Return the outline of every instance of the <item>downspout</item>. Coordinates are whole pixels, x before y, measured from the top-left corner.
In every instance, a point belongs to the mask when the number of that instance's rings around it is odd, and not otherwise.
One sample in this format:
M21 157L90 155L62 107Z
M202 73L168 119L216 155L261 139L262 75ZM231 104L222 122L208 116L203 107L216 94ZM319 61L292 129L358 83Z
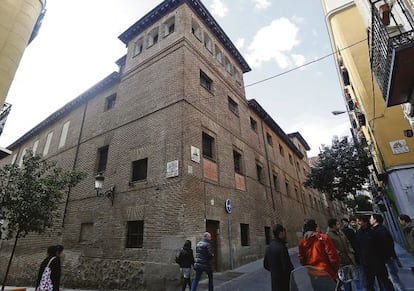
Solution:
M79 152L81 136L82 136L83 129L85 121L87 108L88 106L88 102L86 102L84 108L81 124L77 143L76 148L74 160L72 168L72 172L73 171L76 169ZM69 188L67 192L64 211L63 215L62 224L63 229L66 217L69 200L70 195L71 191L71 188Z

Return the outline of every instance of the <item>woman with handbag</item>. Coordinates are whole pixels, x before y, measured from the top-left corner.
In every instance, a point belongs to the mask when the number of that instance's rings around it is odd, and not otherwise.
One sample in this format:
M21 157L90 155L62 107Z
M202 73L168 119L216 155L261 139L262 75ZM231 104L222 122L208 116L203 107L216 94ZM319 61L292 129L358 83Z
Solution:
M36 291L59 291L60 280L61 268L61 264L60 257L62 254L64 247L61 245L54 245L47 248L47 256L42 262L40 266L36 283Z

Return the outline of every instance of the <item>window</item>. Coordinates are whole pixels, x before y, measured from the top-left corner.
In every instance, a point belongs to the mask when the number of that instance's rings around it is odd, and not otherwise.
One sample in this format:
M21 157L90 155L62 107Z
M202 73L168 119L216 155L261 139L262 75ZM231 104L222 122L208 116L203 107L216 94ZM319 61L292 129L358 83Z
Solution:
M115 94L111 94L113 95L108 96L105 101L105 106L104 111L107 111L111 109L115 106L116 100L117 95Z
M203 132L202 135L202 142L203 156L211 160L215 160L215 142L214 138L209 135L208 134Z
M200 85L206 89L211 92L212 90L212 81L204 72L200 70Z
M105 146L98 149L98 156L97 173L99 173L104 172L106 169L108 154L109 146Z
M270 244L270 242L272 238L272 234L271 227L267 226L265 226L264 229L265 233L265 237L266 245Z
M140 220L136 221L128 221L127 224L127 232L126 247L129 248L142 248L143 246L143 237L144 225L144 221Z
M274 188L277 192L279 189L279 183L278 176L275 174L273 174L273 180Z
M284 156L284 151L283 147L279 144L279 151L281 156Z
M20 160L18 166L21 167L22 167L24 158L25 154L26 156L27 148L24 148L20 157Z
M296 199L298 202L300 200L299 193L297 188L294 189L295 193Z
M241 245L244 246L249 246L249 225L247 224L240 224L241 234Z
M272 136L268 133L266 131L266 138L267 142L271 147L273 145Z
M192 22L192 32L197 38L198 39L201 41L202 37L201 29L198 23L193 19Z
M236 173L242 174L242 155L238 152L235 150L233 150L234 165L234 169Z
M229 110L233 112L234 114L238 116L239 115L238 104L230 97L228 97L228 106Z
M168 36L168 35L173 33L175 30L175 18L174 16L170 18L164 23L164 36Z
M94 238L93 229L94 224L92 223L82 223L81 226L79 238L79 242L83 242L84 243L88 242L92 242L93 238Z
M289 160L290 164L294 165L293 164L293 158L291 154L289 152L288 157L289 155Z
M232 75L233 73L232 66L228 58L226 57L224 57L224 64L226 71Z
M148 38L148 47L150 47L158 42L158 27L155 28L149 33Z
M141 54L143 52L143 48L144 42L143 38L141 38L137 40L135 44L134 51L134 56Z
M234 77L237 83L240 84L241 84L241 79L240 74L236 69L234 72Z
M223 55L221 51L217 45L215 45L215 56L218 62L223 65Z
M53 132L50 132L47 136L45 146L43 152L43 156L46 156L48 154L51 142L53 136Z
M39 143L39 140L36 140L33 145L32 150L33 155L35 155L36 154Z
M263 167L258 164L256 164L256 166L257 178L258 182L262 183L264 182L263 173Z
M253 131L257 132L257 121L251 117L250 118L250 126Z
M204 34L204 45L210 53L213 53L213 45L211 40L209 36L205 33Z
M135 181L145 180L147 177L147 168L148 160L146 157L145 159L137 160L132 163L132 179L133 183Z
M58 147L59 148L63 147L65 145L67 137L69 127L70 123L70 121L67 121L63 126Z
M285 181L286 193L289 197L290 194L290 191L289 184L290 183L286 182Z

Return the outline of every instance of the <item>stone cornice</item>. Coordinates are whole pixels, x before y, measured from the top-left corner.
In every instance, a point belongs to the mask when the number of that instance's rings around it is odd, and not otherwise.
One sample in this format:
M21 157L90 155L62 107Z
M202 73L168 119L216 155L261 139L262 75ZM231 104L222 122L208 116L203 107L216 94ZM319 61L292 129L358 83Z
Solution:
M251 71L251 69L243 57L226 34L206 8L199 0L165 0L160 4L144 16L134 24L118 37L126 46L130 41L164 16L171 12L181 4L186 3L200 18L232 56L239 64L241 66L243 73Z

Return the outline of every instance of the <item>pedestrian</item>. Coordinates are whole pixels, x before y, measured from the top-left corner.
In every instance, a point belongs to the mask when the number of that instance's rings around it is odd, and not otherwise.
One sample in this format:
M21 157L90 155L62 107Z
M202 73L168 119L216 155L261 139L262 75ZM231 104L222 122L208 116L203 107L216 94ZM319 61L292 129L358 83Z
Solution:
M356 265L354 251L350 243L345 235L341 230L341 225L336 218L332 218L328 220L328 230L327 235L332 241L339 255L340 259L340 266L343 267L349 265ZM345 291L352 291L351 282L346 282L348 283L343 283L343 287Z
M299 248L298 256L299 260L302 265L310 265L323 270L329 274L334 280L337 278L337 273L340 263L340 258L331 239L325 234L321 233L315 219L310 219L305 221L303 228L303 234L304 238L299 242Z
M380 253L382 247L378 247L379 242L376 239L377 235L371 227L369 221L371 216L367 215L360 215L356 218L360 227L356 234L357 254L358 258L363 270L363 275L364 277L363 284L367 291L374 291L375 280L376 278L381 290L386 291L394 290L391 282L388 278L388 274L383 257Z
M406 240L407 246L407 250L413 254L414 256L414 224L409 216L405 214L400 214L398 218L399 221L403 228L403 230Z
M286 246L286 229L280 224L276 224L273 228L273 236L274 236L266 250L264 258L264 268L271 272L272 291L289 291L290 275L291 272L294 268L289 256L288 250Z
M194 264L194 260L193 251L191 247L191 242L190 240L186 240L183 247L179 252L178 256L176 258L176 263L178 263L180 267L182 278L182 291L185 291L187 285L191 291L191 268Z
M357 227L356 218L351 216L349 220L346 218L342 218L341 223L342 221L342 228L341 230L344 234L350 243L352 247L354 247L353 244L354 244L355 236L357 229Z
M202 239L197 243L196 250L196 254L194 266L194 269L196 273L195 278L192 283L191 291L196 291L200 279L203 272L206 272L208 277L208 290L213 291L213 283L212 264L212 260L214 256L212 252L211 243L211 235L209 232L205 232Z
M62 255L64 247L61 245L54 245L48 247L47 252L47 256L42 262L40 266L36 283L36 290L43 290L45 282L44 278L48 279L46 274L48 271L44 272L46 268L49 267L50 273L50 280L47 280L46 284L49 286L51 285L53 291L59 291L60 282L61 268L61 263L60 258Z
M371 215L370 219L370 223L374 231L375 239L376 243L375 245L378 254L385 263L386 268L388 272L388 276L396 291L404 291L406 290L404 285L400 279L398 273L398 267L402 267L402 266L396 254L394 246L394 241L389 231L383 224L384 219L381 214L376 213Z

